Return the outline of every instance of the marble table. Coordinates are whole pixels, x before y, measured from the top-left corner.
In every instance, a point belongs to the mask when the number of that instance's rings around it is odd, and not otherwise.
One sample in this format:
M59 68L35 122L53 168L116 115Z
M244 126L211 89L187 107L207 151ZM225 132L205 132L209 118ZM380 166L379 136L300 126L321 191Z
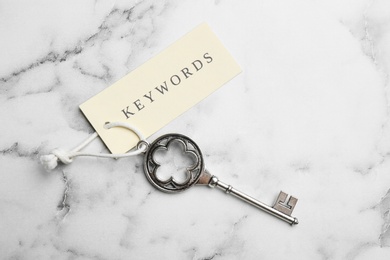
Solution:
M384 0L338 1L150 1L0 1L0 259L390 259L390 3ZM149 184L142 171L142 157L127 159L77 158L70 165L61 165L48 174L39 163L39 157L58 147L69 149L94 131L80 111L78 106L154 56L202 22L207 22L244 71L220 89L153 135L150 140L164 133L177 132L191 136L201 147L209 170L224 181L271 205L281 189L299 198L293 215L299 218L300 224L291 226L219 191L203 187L195 187L178 195L162 193ZM88 151L107 152L105 146L98 140L88 147Z

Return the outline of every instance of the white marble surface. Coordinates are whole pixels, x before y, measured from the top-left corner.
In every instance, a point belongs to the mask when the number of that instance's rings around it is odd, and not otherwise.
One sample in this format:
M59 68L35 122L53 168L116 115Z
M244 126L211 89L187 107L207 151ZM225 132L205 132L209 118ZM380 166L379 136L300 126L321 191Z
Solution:
M0 258L5 259L390 259L390 254L390 17L390 4L387 0L334 1L94 1L0 1ZM179 132L191 136L202 147L208 168L223 180L271 205L281 188L300 198L294 213L300 220L299 225L292 227L246 204L206 187L196 187L178 195L165 194L154 189L143 175L141 157L119 160L79 158L69 165L61 166L51 173L46 173L38 162L38 157L56 147L70 148L94 132L79 110L78 105L105 88L153 56L203 21L209 24L243 69L243 73L157 133ZM96 142L87 150L106 152L103 144Z

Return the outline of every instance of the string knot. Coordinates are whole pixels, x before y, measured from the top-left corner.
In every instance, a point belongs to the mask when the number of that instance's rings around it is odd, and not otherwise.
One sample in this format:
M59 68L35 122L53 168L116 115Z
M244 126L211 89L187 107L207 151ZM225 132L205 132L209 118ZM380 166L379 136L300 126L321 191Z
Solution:
M51 153L47 155L43 155L40 157L40 161L43 166L45 170L50 171L56 168L58 164L58 160L65 164L70 164L73 160L70 155L70 153L61 149L55 148Z

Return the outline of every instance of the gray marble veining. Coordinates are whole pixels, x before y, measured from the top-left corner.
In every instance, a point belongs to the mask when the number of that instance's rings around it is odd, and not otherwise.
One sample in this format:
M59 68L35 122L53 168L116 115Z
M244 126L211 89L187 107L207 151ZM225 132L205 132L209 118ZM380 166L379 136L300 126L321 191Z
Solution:
M383 0L341 1L188 1L42 1L3 1L0 5L0 253L1 259L382 259L388 259L390 252L390 98L389 88L390 58L390 5ZM155 55L203 21L208 23L243 69L243 73L151 137L176 131L192 137L202 148L207 166L218 176L255 197L272 203L280 189L287 190L299 198L294 214L300 219L299 225L292 227L239 201L227 198L225 194L200 187L194 188L178 195L165 194L156 190L147 182L142 169L142 157L117 160L86 158L78 158L70 165L62 166L47 174L39 164L39 157L56 147L71 148L94 131L78 109L78 105L116 81ZM87 148L92 151L107 152L103 144L97 141Z

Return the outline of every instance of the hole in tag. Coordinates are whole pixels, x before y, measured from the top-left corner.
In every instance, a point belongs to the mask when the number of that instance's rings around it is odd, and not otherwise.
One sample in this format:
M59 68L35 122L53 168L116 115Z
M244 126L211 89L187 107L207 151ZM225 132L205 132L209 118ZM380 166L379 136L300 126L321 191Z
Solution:
M152 156L154 160L159 166L156 173L156 178L163 182L168 182L172 180L178 184L184 184L190 180L191 175L190 171L197 165L198 161L197 156L191 151L187 150L186 146L183 142L174 140L169 143L167 147L157 149Z

